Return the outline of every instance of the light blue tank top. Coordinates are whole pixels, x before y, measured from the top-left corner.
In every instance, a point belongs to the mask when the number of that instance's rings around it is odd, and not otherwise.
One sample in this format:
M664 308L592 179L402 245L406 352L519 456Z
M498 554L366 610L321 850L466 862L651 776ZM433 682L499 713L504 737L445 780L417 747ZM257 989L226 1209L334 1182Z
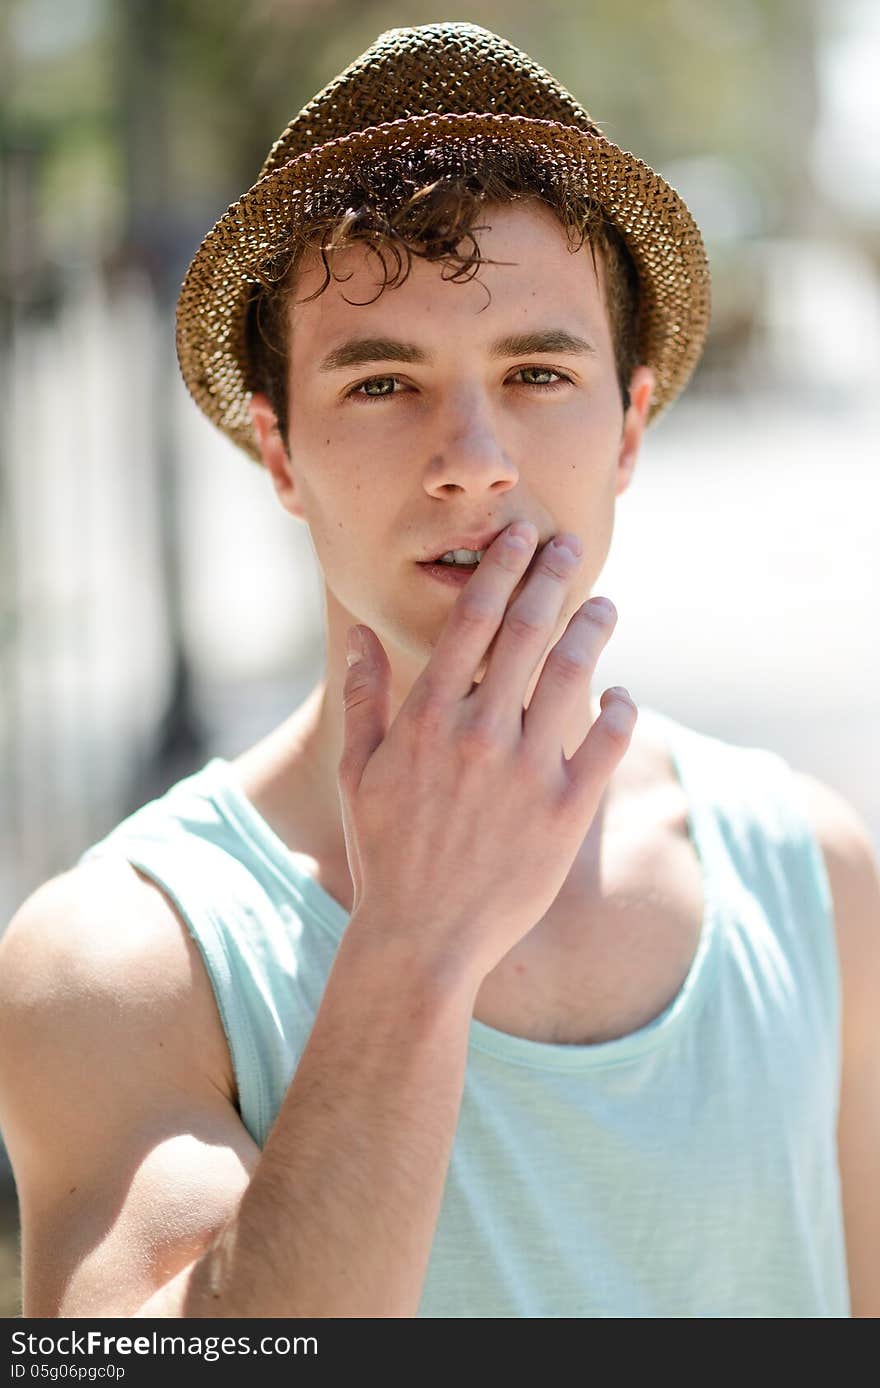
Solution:
M699 944L688 976L672 1003L650 1023L618 1039L590 1045L549 1044L503 1033L472 1018L463 1100L419 1312L422 1317L848 1317L850 1313L836 1135L839 1095L841 994L828 878L790 766L773 751L729 745L650 710L660 725L689 804L689 831L702 867L706 906ZM230 762L218 757L122 822L82 857L115 850L157 882L175 903L205 960L231 1052L243 1122L258 1145L264 1145L308 1038L349 915L308 873L312 860L289 850L242 793Z

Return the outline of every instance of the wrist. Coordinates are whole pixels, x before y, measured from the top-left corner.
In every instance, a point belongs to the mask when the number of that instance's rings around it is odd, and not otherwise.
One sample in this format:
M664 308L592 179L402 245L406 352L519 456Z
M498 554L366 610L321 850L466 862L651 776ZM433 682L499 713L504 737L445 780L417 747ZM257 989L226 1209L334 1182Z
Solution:
M408 996L422 997L433 1005L465 1010L470 1017L483 978L463 953L447 943L439 943L418 926L397 927L378 909L360 906L352 915L346 927L340 951L370 979L391 981L395 996L399 997L401 988L406 989Z

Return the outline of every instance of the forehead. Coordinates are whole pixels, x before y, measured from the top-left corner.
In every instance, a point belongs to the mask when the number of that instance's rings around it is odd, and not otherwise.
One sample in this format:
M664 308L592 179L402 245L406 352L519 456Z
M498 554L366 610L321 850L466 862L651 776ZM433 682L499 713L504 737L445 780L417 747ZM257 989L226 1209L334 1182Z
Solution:
M588 243L572 253L563 227L549 207L535 203L485 207L474 233L481 256L503 263L481 266L472 280L455 282L443 278L449 267L413 255L408 276L401 285L380 291L385 275L380 259L366 246L358 243L335 255L332 262L335 277L318 297L305 304L292 302L314 293L324 283L325 273L319 252L310 250L301 262L290 303L291 361L306 353L310 358L356 331L376 333L406 330L428 338L438 335L472 344L497 337L499 326L515 327L550 320L574 333L588 335L611 350L610 330L605 301L604 266L600 250L596 250L597 275ZM385 250L389 277L396 272L396 258ZM466 240L458 251L466 254L472 248Z

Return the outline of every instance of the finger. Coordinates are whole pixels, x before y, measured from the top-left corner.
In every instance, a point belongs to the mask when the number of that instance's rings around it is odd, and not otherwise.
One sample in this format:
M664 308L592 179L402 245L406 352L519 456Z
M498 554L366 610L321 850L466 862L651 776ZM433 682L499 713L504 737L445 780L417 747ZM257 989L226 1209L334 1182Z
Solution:
M600 713L581 745L571 758L563 760L568 782L565 797L582 817L585 824L591 823L610 777L629 747L638 714L636 707L626 689L614 687L604 691L600 699Z
M523 718L523 739L530 754L539 760L560 757L566 730L579 705L583 705L597 662L616 625L617 613L613 603L605 597L593 597L575 612L562 636L548 655Z
M340 787L347 791L355 791L358 787L366 765L373 753L386 736L390 718L390 663L381 643L369 627L359 625L350 629L347 656L349 664L343 687L343 743L338 776Z
M427 686L434 695L451 703L467 696L473 687L475 676L502 622L513 591L530 563L538 541L537 529L529 522L519 521L511 524L495 538L454 605L430 658L413 687L423 694Z
M555 631L568 594L572 579L580 564L582 549L579 539L574 535L560 534L542 549L523 588L510 604L496 639L486 673L473 699L483 712L493 711L500 721L506 714L515 728L520 729L527 689Z

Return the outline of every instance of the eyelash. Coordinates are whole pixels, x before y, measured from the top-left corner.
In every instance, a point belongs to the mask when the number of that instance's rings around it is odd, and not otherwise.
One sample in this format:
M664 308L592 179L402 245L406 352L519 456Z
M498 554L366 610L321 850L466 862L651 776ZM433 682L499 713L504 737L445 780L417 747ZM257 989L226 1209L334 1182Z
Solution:
M521 382L514 383L529 389L551 392L571 383L571 379L554 368L531 366L517 368L517 373L527 371L552 374L558 377L556 381L543 383ZM400 378L393 375L370 377L346 392L346 398L355 398L372 403L389 399L400 393L395 391L387 394L369 395L361 393L364 387L375 382L393 381L399 382Z

